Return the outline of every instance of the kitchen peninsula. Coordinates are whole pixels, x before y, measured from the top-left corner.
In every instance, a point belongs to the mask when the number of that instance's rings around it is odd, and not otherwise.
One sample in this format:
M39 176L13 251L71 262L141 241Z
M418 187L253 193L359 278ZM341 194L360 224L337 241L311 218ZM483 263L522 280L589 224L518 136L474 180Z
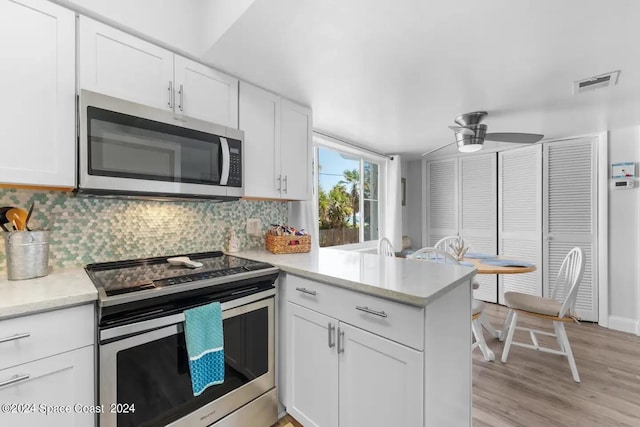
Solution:
M470 322L471 290L470 281L476 271L470 268L331 249L316 249L309 253L277 255L263 250L248 250L234 255L275 265L282 270L278 285L278 383L280 400L288 412L304 425L431 426L471 426L471 333Z

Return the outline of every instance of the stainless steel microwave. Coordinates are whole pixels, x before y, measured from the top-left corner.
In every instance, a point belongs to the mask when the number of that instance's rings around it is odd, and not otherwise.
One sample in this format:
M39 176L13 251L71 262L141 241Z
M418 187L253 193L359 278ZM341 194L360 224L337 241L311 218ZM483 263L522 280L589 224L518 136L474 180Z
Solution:
M79 107L78 193L111 196L139 196L233 200L243 196L243 132L238 130L191 118L82 89L80 93Z

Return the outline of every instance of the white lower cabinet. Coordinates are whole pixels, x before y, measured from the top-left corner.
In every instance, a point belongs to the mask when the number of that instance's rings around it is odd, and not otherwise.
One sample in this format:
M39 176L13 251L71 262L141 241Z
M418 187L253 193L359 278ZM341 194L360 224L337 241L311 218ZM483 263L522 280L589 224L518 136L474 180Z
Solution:
M335 345L336 341L337 321L330 317L302 307L292 303L288 303L289 350L288 360L290 401L287 411L297 420L305 426L338 426L338 359Z
M389 340L340 322L341 341L339 359L339 426L421 426L423 418L422 412L423 398L423 357L422 353Z
M0 371L0 403L4 405L0 414L0 425L6 426L37 427L43 426L54 427L84 427L93 426L95 422L93 367L93 345L56 355Z
M423 424L423 353L340 321L334 318L289 302L287 307L288 317L287 393L288 397L287 411L306 427L311 426L325 427L349 426L386 427L392 425L418 426Z
M95 311L93 303L79 306L0 320L0 406L0 426L92 427L96 422L94 358L95 324Z

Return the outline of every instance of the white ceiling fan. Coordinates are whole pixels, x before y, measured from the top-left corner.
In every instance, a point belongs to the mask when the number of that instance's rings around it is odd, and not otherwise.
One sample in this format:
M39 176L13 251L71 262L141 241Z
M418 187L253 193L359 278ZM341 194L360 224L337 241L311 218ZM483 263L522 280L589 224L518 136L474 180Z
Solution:
M487 133L487 125L481 123L488 114L486 111L475 111L477 112L466 113L459 116L455 119L455 123L459 126L449 126L454 132L457 146L459 151L465 153L469 153L477 151L481 149L485 140L491 141L517 143L533 144L543 139L544 135L539 134L521 133L514 133L510 132L504 133ZM451 143L422 154L424 156L432 153L453 144Z

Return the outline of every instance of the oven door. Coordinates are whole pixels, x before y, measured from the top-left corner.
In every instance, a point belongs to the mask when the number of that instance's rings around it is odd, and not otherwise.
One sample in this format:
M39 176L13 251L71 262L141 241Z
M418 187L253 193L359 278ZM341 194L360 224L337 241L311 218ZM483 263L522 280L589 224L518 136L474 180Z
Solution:
M275 387L274 362L274 299L273 290L222 303L223 316L225 367L225 383L209 387L198 397L193 396L183 327L184 315L178 314L101 331L100 360L100 401L104 411L100 416L100 425L104 427L157 426L176 425L207 426L238 409ZM144 329L141 333L131 335L137 329Z

